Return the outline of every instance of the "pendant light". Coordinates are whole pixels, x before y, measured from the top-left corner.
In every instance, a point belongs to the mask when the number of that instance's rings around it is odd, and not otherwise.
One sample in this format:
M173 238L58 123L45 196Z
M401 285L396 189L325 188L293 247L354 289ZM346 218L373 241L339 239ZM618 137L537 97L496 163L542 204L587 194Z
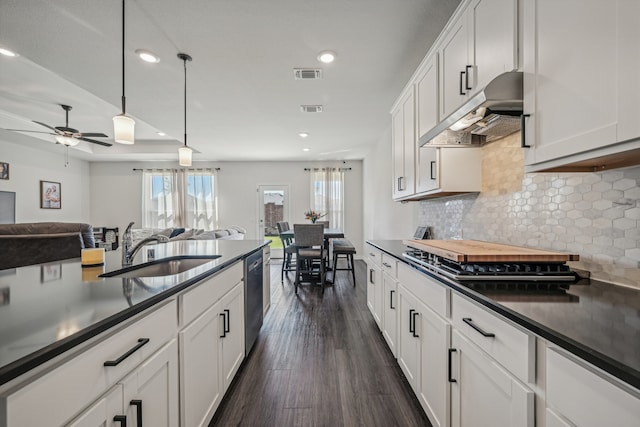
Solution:
M184 146L179 148L178 152L179 156L179 165L181 166L190 167L192 164L192 149L187 146L187 78L186 65L187 61L191 61L192 57L187 54L179 53L178 58L182 60L184 64L184 76L185 74L184 83Z
M135 121L130 117L126 115L125 81L125 0L123 0L122 3L122 99L122 114L113 117L114 127L114 140L119 143L124 144L134 144L134 135Z

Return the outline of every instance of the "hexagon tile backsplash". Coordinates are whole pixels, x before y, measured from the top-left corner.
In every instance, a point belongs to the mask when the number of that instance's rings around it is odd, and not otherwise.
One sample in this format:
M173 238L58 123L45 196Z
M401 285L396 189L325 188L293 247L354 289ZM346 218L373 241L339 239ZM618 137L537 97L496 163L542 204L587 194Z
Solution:
M419 202L419 225L431 225L435 239L475 239L579 254L581 261L570 263L573 267L590 271L594 279L640 288L640 167L593 173L523 173L523 154L517 133L483 147L483 189L481 193Z

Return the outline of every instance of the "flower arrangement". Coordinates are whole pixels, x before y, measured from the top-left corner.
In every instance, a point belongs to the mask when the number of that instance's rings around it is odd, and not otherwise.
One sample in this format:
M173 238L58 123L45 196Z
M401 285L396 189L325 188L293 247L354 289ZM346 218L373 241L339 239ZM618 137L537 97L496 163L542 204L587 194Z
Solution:
M326 216L326 213L323 214L319 212L317 212L313 210L310 210L304 213L305 217L307 220L311 220L312 223L314 223L320 218Z

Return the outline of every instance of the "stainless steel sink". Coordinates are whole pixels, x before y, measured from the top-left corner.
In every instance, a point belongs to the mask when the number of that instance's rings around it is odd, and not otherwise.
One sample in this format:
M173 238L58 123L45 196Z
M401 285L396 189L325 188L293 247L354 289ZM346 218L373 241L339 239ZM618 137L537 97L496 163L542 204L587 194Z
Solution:
M134 278L141 277L159 277L173 275L188 271L220 257L222 255L211 255L209 256L176 256L157 260L150 262L132 266L109 272L100 275L99 277Z

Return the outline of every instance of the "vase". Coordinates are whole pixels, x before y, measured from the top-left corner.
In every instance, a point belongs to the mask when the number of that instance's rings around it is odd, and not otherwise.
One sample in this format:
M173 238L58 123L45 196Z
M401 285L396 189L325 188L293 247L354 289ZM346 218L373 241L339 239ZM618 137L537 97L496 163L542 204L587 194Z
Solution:
M311 218L311 221L314 225L316 223L317 219L318 218Z

